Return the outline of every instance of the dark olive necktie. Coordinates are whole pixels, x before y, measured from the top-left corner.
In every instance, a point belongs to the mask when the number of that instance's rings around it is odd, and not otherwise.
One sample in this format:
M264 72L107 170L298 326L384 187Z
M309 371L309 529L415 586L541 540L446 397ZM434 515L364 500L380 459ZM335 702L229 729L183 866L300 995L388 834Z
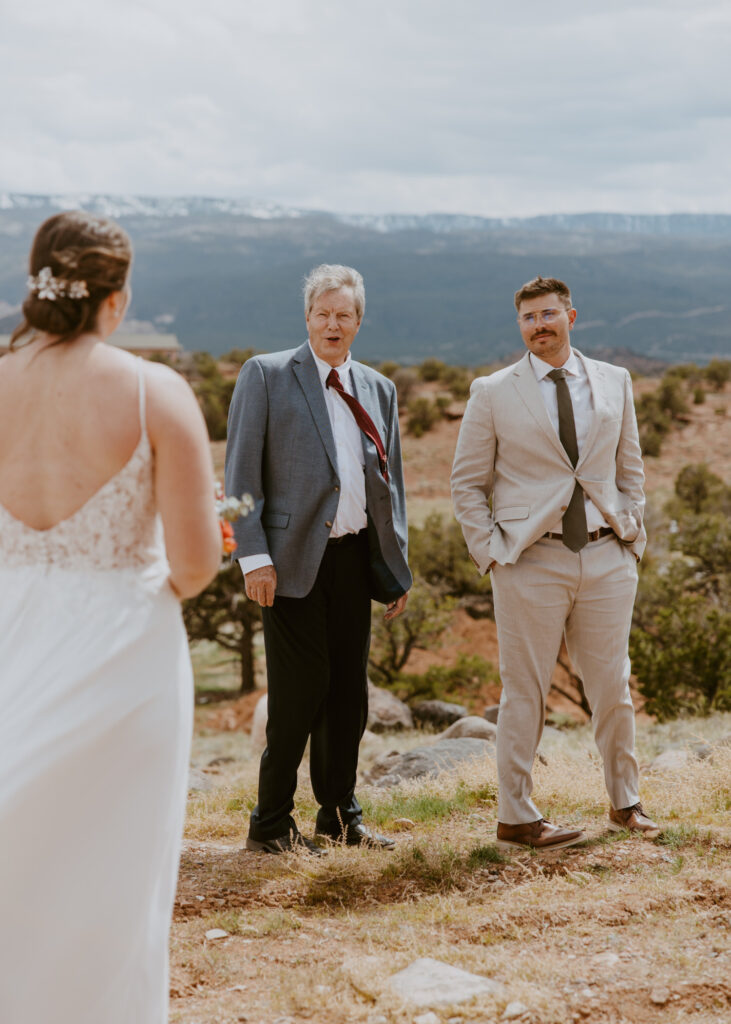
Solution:
M385 480L389 481L386 452L381 438L376 427L371 418L359 401L348 393L344 388L336 369L332 368L326 380L326 386L331 387L342 397L352 412L358 426L361 430L374 444L377 450L381 472Z
M552 370L547 376L556 384L557 395L559 430L559 438L574 467L578 461L578 447L572 402L566 378L568 372L562 368ZM587 543L588 537L584 497L584 493L577 481L570 501L562 519L562 537L564 545L574 552L581 550Z

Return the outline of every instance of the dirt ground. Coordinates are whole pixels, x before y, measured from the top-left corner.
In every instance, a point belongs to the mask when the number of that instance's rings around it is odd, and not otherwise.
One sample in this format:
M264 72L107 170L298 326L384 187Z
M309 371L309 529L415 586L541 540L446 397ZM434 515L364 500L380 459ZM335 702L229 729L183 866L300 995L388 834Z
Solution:
M702 735L709 740L730 734L731 714L693 724L639 728L643 799L667 828L660 841L643 841L607 831L602 774L587 727L571 733L569 746L555 749L535 772L536 788L548 817L587 829L586 844L550 854L502 856L495 848L495 767L488 759L431 782L407 784L392 792L363 786L358 789L369 821L399 840L395 852L333 848L323 860L291 856L279 858L244 851L247 813L255 797L257 764L243 735L215 733L199 726L195 749L198 765L208 761L212 791L191 797L172 936L171 1020L183 1024L296 1024L308 1020L324 1024L412 1024L419 1012L391 995L387 979L419 957L428 956L500 982L502 993L434 1010L438 1022L500 1022L508 1004L519 1000L527 1010L519 1019L532 1024L575 1022L626 1024L719 1024L731 1016L731 828L729 824L731 764L728 751L670 774L655 774L647 766L652 753L671 739ZM303 770L297 794L298 821L307 835L316 807ZM412 736L379 740L409 746Z
M256 765L246 732L259 692L239 700L198 708L194 762L212 782L212 791L191 797L172 936L171 1021L181 1024L297 1024L306 1020L322 1024L410 1024L427 1010L402 1005L388 990L388 977L420 956L430 956L501 982L504 994L433 1009L437 1021L458 1024L503 1022L508 1005L519 1000L525 1011L513 1018L526 1024L720 1024L731 1019L731 761L721 756L659 777L648 769L653 755L671 740L731 735L731 717L658 727L639 714L643 801L666 828L662 839L650 843L606 831L606 799L598 761L586 725L572 731L577 748L535 769L545 814L566 825L582 824L589 835L585 845L544 856L521 854L504 859L495 850L494 766L487 763L441 785L442 791L414 788L400 798L364 787L365 805L382 829L400 840L394 853L333 849L321 862L301 857L272 858L243 851L247 815L256 795ZM731 388L690 409L688 422L665 441L660 458L646 460L647 492L660 509L682 465L703 461L727 482L731 477ZM409 513L417 524L433 509L450 515L448 480L460 421L443 422L421 439L403 437ZM494 624L459 612L441 649L413 654L408 670L423 671L429 664L451 662L458 652L477 653L498 666ZM304 771L297 794L301 828L309 832L315 804ZM500 689L489 686L471 698L474 711L498 699ZM224 443L212 445L217 471L222 479ZM634 387L638 395L658 382L641 378ZM569 702L553 708L581 719Z

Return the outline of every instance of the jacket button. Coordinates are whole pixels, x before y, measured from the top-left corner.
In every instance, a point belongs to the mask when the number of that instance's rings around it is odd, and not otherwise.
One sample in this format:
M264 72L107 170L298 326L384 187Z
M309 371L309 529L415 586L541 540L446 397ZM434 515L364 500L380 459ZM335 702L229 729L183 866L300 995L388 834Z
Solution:
M561 507L561 511L563 512L567 511L568 506L564 505L562 506Z
M339 492L340 489L339 486L335 486L334 489L335 492Z
M327 521L326 520L325 525L328 528L332 528L332 524L333 525L331 521Z

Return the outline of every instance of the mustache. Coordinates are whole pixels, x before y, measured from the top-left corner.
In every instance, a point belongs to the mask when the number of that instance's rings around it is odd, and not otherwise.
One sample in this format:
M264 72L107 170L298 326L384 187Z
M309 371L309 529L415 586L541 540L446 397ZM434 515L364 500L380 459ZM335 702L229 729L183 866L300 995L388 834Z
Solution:
M539 337L544 335L555 336L555 332L544 328L534 332L530 340L534 340Z

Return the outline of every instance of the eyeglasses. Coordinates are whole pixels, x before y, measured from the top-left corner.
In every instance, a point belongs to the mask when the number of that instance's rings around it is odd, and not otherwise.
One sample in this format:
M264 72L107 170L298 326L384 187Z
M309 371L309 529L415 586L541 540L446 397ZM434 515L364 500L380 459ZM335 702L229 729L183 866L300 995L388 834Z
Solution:
M549 308L542 310L528 313L518 316L518 321L527 326L532 326L540 319L544 323L551 323L557 320L562 313L567 312L563 309Z

